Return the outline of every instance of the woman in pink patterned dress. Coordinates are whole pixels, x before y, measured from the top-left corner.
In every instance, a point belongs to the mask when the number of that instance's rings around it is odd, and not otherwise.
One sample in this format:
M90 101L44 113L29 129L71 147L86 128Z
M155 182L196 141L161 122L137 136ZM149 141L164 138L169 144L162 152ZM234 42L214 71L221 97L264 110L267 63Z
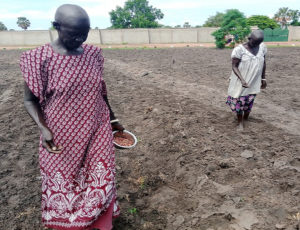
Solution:
M112 129L121 131L125 129L116 120L107 100L106 87L102 77L103 63L103 58L101 49L94 46L81 44L87 39L90 26L89 16L80 6L66 4L59 7L56 12L54 26L58 32L58 39L54 42L23 53L20 62L21 69L25 82L25 97L24 101L26 109L38 126L41 132L39 152L40 168L42 179L42 221L46 227L63 230L97 229L106 230L112 229L112 217L118 215L119 208L116 202L115 167L115 159L113 143Z

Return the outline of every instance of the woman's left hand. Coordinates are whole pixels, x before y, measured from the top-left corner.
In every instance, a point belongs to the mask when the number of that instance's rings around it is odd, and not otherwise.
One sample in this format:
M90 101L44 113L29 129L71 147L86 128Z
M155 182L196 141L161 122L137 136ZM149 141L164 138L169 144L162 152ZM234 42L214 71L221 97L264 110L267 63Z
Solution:
M264 79L262 82L261 80L261 89L265 89L267 87L267 83Z
M112 128L112 131L121 131L121 132L125 130L123 126L118 122L113 123L111 124Z

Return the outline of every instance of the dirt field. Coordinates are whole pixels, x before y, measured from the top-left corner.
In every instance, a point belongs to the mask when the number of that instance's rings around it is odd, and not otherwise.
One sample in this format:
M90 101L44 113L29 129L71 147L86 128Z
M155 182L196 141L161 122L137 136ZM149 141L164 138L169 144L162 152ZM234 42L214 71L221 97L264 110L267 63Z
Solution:
M115 230L166 230L250 230L299 229L300 213L300 71L300 48L270 48L267 60L267 70L268 88L257 97L247 131L240 133L235 130L236 119L225 103L227 80L231 70L230 63L230 49L218 50L211 48L190 48L181 48L136 50L105 50L105 79L109 89L110 100L115 112L126 128L138 135L139 143L133 150L116 150L118 186L118 195L123 214L115 221ZM22 102L23 87L18 62L21 51L8 50L0 52L0 165L0 230L29 229L43 229L40 223L40 179L38 165L38 133L37 129L24 110Z

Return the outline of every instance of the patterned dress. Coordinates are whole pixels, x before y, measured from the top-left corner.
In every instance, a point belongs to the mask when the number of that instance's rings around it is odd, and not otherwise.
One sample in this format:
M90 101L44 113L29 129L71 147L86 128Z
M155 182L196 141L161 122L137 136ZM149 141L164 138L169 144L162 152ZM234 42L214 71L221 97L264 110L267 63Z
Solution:
M54 143L64 148L61 154L49 153L42 145L40 139L39 154L40 170L42 177L42 220L45 226L57 229L77 230L98 227L102 216L106 216L107 209L113 209L113 216L119 215L119 208L115 200L116 196L115 175L115 159L112 133L109 116L109 111L103 97L106 93L106 87L102 77L103 64L104 60L101 49L90 45L83 45L84 51L81 55L66 56L54 52L50 44L22 53L20 65L23 76L30 90L39 100L45 122L54 135Z

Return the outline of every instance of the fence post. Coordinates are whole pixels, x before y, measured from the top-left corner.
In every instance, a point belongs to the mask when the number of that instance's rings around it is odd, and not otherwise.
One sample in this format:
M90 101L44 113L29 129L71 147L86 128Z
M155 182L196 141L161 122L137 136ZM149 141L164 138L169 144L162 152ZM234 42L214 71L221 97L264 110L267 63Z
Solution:
M121 29L121 41L123 45L124 43L124 31L125 30Z
M49 31L50 41L52 44L53 40L53 36L51 30L47 30Z
M101 31L102 30L98 29L99 32L100 44L103 44L102 35Z
M148 44L151 44L151 40L149 27L148 29Z

